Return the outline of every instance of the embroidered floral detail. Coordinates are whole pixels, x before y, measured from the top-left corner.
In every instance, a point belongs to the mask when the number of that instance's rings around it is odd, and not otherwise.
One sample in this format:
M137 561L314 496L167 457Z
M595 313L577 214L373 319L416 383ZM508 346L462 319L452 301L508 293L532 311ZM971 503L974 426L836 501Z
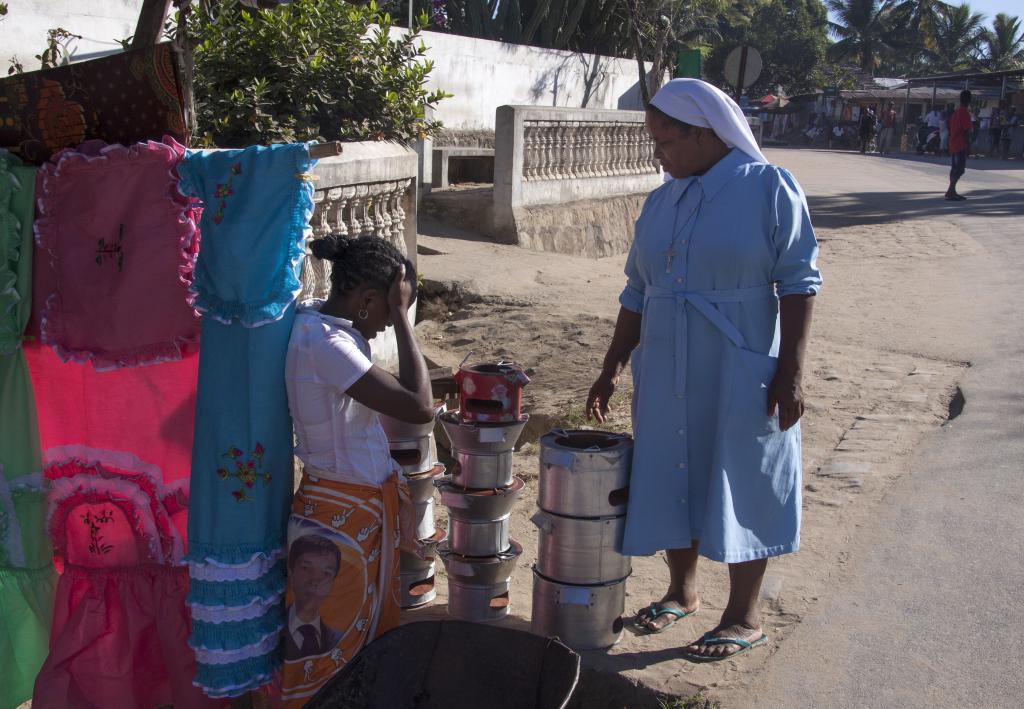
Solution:
M268 486L272 478L270 473L263 470L262 465L265 449L261 443L257 442L251 457L243 462L244 452L236 446L232 446L221 456L233 462L233 470L230 463L217 468L216 474L222 480L236 479L244 486L230 492L237 502L253 501L255 498L247 494L247 490L252 490L258 480L262 480L264 486Z
M104 258L111 259L116 259L118 272L122 272L124 259L123 245L124 237L124 226L122 223L119 227L118 235L116 243L106 243L103 238L99 238L95 261L98 265L102 266Z
M100 513L86 512L82 517L83 523L89 528L90 540L88 548L91 553L96 554L107 554L113 549L113 545L104 542L101 525L106 525L113 521L113 514L111 510L104 510Z
M213 220L218 226L221 222L227 205L226 199L234 194L232 184L234 176L241 174L242 170L241 163L236 163L230 167L230 175L226 183L218 183L215 188L214 196L220 200L217 211L214 213Z

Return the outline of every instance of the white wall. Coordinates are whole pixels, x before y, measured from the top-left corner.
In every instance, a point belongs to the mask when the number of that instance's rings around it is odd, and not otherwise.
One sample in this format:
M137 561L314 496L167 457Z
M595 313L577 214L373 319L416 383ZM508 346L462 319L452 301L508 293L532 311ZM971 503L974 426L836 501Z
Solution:
M117 41L133 35L143 0L104 0L100 2L80 0L8 0L9 14L0 21L0 75L5 75L9 59L15 55L27 71L39 69L39 62L33 57L45 50L47 30L60 27L83 38L73 43L73 58L82 59L121 50Z
M523 105L622 109L635 110L641 108L636 60L614 58L509 44L440 33L424 32L423 39L428 48L427 57L435 63L429 84L431 89L442 89L455 95L441 102L434 114L449 129L494 130L496 107L503 105Z
M426 31L422 36L434 65L429 84L431 89L444 89L455 96L441 102L435 114L450 130L494 130L495 109L501 105L522 105L625 109L640 109L637 66L634 60L523 46ZM45 48L47 30L59 26L84 38L73 43L73 58L80 59L121 50L116 40L132 36L143 0L9 0L9 14L0 23L0 75L4 75L8 60L15 55L28 71L40 68L34 57Z

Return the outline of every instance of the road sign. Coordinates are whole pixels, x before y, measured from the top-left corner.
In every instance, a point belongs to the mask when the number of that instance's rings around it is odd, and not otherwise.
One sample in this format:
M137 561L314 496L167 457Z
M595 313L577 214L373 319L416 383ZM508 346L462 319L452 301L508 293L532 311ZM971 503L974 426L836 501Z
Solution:
M744 46L734 48L727 57L724 68L725 80L736 89L737 98L743 90L753 84L760 75L763 66L762 59L758 51L752 47Z

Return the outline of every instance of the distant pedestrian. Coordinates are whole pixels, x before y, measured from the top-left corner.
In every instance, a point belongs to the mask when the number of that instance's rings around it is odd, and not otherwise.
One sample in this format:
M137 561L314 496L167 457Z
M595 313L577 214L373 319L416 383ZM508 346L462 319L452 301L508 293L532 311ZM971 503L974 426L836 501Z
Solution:
M881 118L881 130L879 142L879 153L884 155L890 152L895 131L897 116L893 102L889 102L888 106L883 112Z
M952 113L949 109L945 109L942 114L942 119L940 125L940 154L948 154L949 138L949 120Z
M957 183L965 171L969 146L968 142L973 122L969 108L972 98L971 91L963 90L960 95L960 105L950 118L949 125L950 136L949 141L949 149L951 157L950 183L944 198L950 201L961 201L967 198L957 193L956 188Z
M868 152L875 132L875 116L874 112L869 106L862 110L859 122L860 148L860 153L864 154Z
M989 157L994 156L999 147L1002 132L1001 125L1002 116L999 107L994 107L990 116L989 129L990 140L989 149Z
M1010 106L1006 113L1003 116L1001 126L1001 156L1004 160L1008 159L1011 145L1016 129L1019 124L1019 117L1014 106Z

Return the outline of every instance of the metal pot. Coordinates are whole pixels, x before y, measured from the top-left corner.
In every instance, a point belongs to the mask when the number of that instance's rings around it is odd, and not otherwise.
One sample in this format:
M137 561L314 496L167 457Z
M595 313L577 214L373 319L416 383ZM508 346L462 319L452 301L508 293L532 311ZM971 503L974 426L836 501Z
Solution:
M557 637L577 651L609 648L619 641L622 633L625 592L625 579L609 584L585 586L564 584L546 578L535 569L532 602L531 633L549 637Z
M400 603L402 608L411 608L428 604L436 598L435 574L435 565L432 561L427 568L408 572L401 572L400 577L401 598Z
M522 545L513 539L508 550L494 557L474 558L461 556L451 551L447 544L440 544L437 551L445 566L449 579L453 579L459 583L474 586L488 586L509 580L523 551Z
M540 439L540 474L538 506L545 511L572 517L603 517L626 514L633 447L633 439L628 435L589 430L566 430L554 429Z
M513 483L513 451L509 450L498 453L485 453L467 452L453 448L452 453L458 464L453 470L450 476L453 483L458 486L469 489L482 489L487 490L507 487Z
M431 557L424 558L416 554L404 551L400 551L400 573L404 575L409 574L411 578L418 575L422 578L433 574L435 560Z
M420 502L432 498L435 488L436 481L443 477L446 471L444 464L436 463L429 471L416 474L406 474L405 478L410 494L410 499L414 502Z
M415 556L431 562L436 555L440 544L447 542L448 537L448 533L446 529L437 528L430 537L417 540Z
M491 585L480 586L466 585L449 578L448 583L448 614L453 618L473 622L488 622L498 620L507 616L509 611L509 580Z
M590 519L563 517L539 510L531 519L540 531L537 570L546 577L568 584L597 584L615 582L628 576L631 572L631 558L620 553L625 523L625 516Z
M433 441L433 435L429 434L418 438L389 440L390 455L400 467L402 473L409 476L431 472L436 462L436 447Z
M435 426L437 415L445 411L446 407L443 403L435 402L435 418L427 423L408 423L383 414L379 414L379 420L388 440L401 440L422 438L431 434Z
M497 556L510 548L510 513L499 519L490 521L466 521L450 515L448 525L449 547L455 553L463 556L476 557L484 557Z
M489 422L514 422L519 419L521 408L521 390L530 380L521 367L513 362L486 363L474 365L465 365L465 359L454 377L459 389L459 400L461 417L468 421Z
M426 539L435 534L434 501L433 496L421 502L417 502L413 503L414 509L414 517L416 524L415 536L416 540Z
M510 485L501 488L481 490L468 489L455 485L452 478L446 476L435 483L441 494L442 501L451 516L470 521L486 521L499 519L508 515L525 488L525 483L521 477L514 476Z
M511 421L502 423L478 423L462 420L459 410L442 413L439 419L449 439L453 452L457 450L473 453L497 453L512 450L530 417L524 414Z

